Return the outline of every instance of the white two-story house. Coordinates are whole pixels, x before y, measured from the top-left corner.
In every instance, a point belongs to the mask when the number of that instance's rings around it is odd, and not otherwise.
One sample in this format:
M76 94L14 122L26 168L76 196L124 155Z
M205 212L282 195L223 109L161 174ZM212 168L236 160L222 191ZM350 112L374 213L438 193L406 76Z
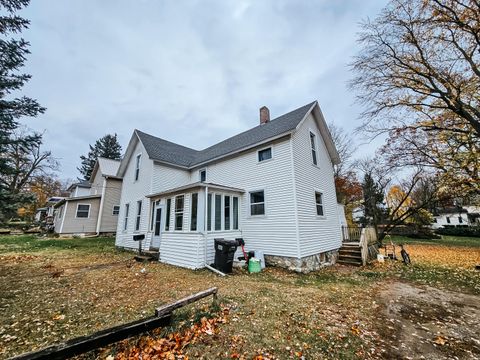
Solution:
M145 234L144 249L158 249L160 262L196 269L212 263L214 259L214 238L233 239L243 237L247 250L263 250L266 262L303 271L315 269L324 264L334 262L342 242L340 216L334 185L333 168L340 160L318 103L315 101L270 121L268 107L260 108L260 125L200 151L185 147L139 131L134 131L116 176L123 178L116 242L117 247L136 249L139 244L133 241L134 234Z

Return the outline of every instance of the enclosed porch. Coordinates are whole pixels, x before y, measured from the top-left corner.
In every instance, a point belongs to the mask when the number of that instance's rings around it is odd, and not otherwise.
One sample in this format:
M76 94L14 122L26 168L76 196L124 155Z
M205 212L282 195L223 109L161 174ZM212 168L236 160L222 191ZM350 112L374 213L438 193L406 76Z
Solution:
M244 190L216 184L203 182L198 182L184 186L160 192L147 196L150 200L150 209L149 246L151 250L159 251L159 260L165 263L195 269L201 268L212 263L214 259L214 238L234 239L242 236L241 225L241 206Z

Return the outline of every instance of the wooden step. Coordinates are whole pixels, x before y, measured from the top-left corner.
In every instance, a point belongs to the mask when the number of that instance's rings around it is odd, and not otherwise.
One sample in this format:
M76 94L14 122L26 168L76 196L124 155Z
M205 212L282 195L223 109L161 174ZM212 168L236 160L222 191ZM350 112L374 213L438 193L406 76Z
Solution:
M142 254L140 255L135 255L135 260L140 262L153 261L158 261L159 259L159 252L155 251L142 251Z
M339 254L339 259L346 260L357 260L362 261L362 257L361 254L353 254L355 255L349 254L341 254L340 256Z
M363 264L361 260L360 261L354 260L347 260L339 258L337 261L337 263L344 265L355 266L362 266Z

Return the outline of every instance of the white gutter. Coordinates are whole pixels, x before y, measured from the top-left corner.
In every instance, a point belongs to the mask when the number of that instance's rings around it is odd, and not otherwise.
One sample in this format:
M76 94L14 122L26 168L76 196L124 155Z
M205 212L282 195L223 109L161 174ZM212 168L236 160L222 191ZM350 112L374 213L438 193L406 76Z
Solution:
M107 184L106 185L107 180L108 179L104 178L102 192L100 201L98 218L96 228L96 236L98 236L100 232L100 228L103 210L105 195L106 188Z

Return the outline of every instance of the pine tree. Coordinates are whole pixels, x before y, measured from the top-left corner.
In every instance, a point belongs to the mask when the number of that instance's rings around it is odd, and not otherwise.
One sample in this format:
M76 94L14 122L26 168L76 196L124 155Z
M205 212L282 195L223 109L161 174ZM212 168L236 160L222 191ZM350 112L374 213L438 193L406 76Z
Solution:
M77 168L85 180L89 180L94 167L98 157L100 157L117 160L121 159L121 153L122 149L119 143L117 137L116 132L114 135L108 134L97 140L93 146L89 145L90 150L86 156L84 155L80 156L81 162L81 167Z
M15 170L9 157L5 156L6 149L14 143L27 148L38 145L41 141L41 136L37 134L33 135L27 135L22 138L14 138L13 134L19 125L19 119L23 117L35 117L46 110L36 100L25 96L17 97L12 94L19 92L32 75L19 73L24 64L29 53L29 43L22 38L13 38L29 26L30 21L17 15L17 12L29 4L29 0L0 0L0 122L0 176L4 177L13 174ZM13 191L0 184L0 221L13 215L21 204L34 200L31 195Z
M363 194L363 202L364 214L363 225L373 225L378 235L378 225L382 220L386 211L382 208L384 197L383 191L381 187L374 179L371 173L366 173L362 184Z

